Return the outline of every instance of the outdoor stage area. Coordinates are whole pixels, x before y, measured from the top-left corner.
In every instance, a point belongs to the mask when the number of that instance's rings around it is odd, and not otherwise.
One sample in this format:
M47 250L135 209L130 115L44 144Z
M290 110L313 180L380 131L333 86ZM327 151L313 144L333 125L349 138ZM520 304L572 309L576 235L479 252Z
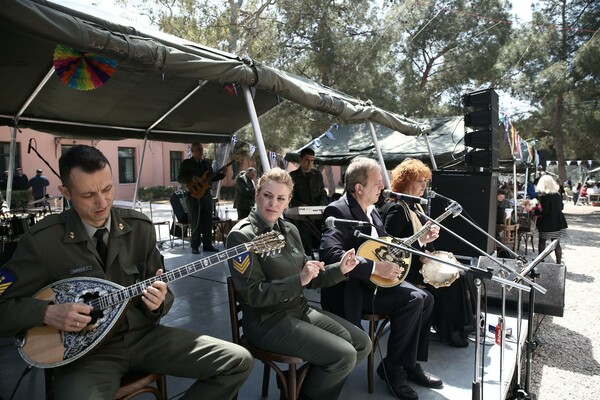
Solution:
M225 262L220 264L169 284L177 299L169 314L161 322L166 325L181 327L224 339L231 340L226 281L229 271ZM422 400L436 400L447 399L466 400L472 398L472 387L474 376L475 346L472 340L467 348L455 348L443 343L432 332L429 359L423 366L426 370L439 376L445 381L442 389L428 389L412 384ZM483 382L483 400L502 399L506 398L507 385L514 373L518 346L514 338L517 332L517 322L513 315L507 319L507 327L512 328L514 336L507 338L504 356L504 369L500 377L500 346L495 345L491 334L482 354L484 367ZM8 400L26 366L9 338L0 338L0 400ZM341 395L340 399L393 399L392 395L380 378L374 377L374 394L369 394L367 388L367 361L363 360L351 374ZM172 243L168 241L160 246L168 269L172 269L195 261L209 254L192 255L188 242L183 249L181 240L177 239ZM44 399L43 370L33 369L22 380L13 399ZM257 360L251 376L241 389L238 399L261 399L262 364ZM176 399L190 385L190 380L172 377L167 377L169 399ZM380 348L376 350L375 368L386 351L388 330L380 342ZM489 308L487 314L487 325L497 325L499 308ZM279 399L279 393L272 373L268 399ZM308 299L318 308L319 292L312 290L306 293ZM521 335L521 345L525 338L527 324L524 320ZM223 243L217 242L216 247L223 250ZM534 258L530 250L529 259Z

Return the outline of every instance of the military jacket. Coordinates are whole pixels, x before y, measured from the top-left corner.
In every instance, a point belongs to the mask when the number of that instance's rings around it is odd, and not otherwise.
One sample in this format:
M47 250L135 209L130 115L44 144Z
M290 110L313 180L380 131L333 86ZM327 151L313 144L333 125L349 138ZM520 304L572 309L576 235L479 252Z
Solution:
M249 319L251 323L263 323L283 315L293 314L301 317L308 309L307 301L303 294L303 289L300 279L300 274L308 258L305 256L298 230L294 225L281 219L276 223L285 239L285 246L280 253L273 255L259 255L251 253L246 253L229 260L229 265L233 282L241 304L245 320ZM248 217L238 222L229 234L227 240L227 248L251 241L256 237L270 229L261 219L256 209L252 209ZM345 275L341 273L340 264L336 263L326 266L325 270L309 283L308 288L314 288L333 285L346 279Z
M12 276L13 281L0 296L0 336L9 336L30 328L43 325L43 318L48 301L32 297L41 289L61 279L81 277L94 277L108 280L126 287L156 275L156 270L163 268L162 257L156 247L155 232L149 219L143 214L134 210L114 208L111 211L111 225L108 243L107 263L104 269L95 246L74 209L68 210L60 214L49 215L37 223L21 237L14 255L3 267L0 275ZM169 291L161 308L155 313L148 310L139 296L130 300L126 314L126 318L116 330L122 330L147 327L158 323L159 318L167 312L173 301L173 294Z
M327 194L325 190L323 178L322 174L315 169L311 169L308 173L304 173L301 168L299 168L289 173L294 183L294 189L290 207L295 207L304 205L313 206L322 206L327 204Z

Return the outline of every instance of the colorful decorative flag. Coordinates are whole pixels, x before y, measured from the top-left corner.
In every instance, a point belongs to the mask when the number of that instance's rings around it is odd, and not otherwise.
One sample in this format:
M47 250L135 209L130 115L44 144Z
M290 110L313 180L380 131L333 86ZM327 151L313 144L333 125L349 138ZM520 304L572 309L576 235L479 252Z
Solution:
M54 69L59 78L66 84L73 89L85 91L92 90L104 85L113 75L118 64L117 61L89 52L83 52L60 44L55 47L53 62Z
M508 143L509 139L509 120L508 116L504 115L504 142L505 144Z
M230 95L233 95L237 96L237 87L235 83L226 83L228 84L224 84L223 87Z
M271 168L272 168L276 165L277 155L275 152L269 151L269 155L270 163Z
M252 145L253 144L248 144L249 149L248 152L248 156L251 158L253 155L256 149L256 146Z
M321 140L320 138L317 138L313 139L313 142L316 148L320 148L321 146Z
M188 159L192 158L192 148L191 144L188 144L187 152L186 154L186 158Z
M579 166L581 166L582 160L577 160L578 167Z
M235 134L233 134L231 138L231 143L232 147L235 147L235 145L237 142L237 138Z

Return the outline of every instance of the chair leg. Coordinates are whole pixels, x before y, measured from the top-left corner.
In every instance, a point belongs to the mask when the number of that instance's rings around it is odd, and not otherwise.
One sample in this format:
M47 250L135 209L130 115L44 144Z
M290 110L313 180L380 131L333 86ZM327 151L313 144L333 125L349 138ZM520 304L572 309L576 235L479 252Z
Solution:
M371 351L368 356L368 393L373 393L373 380L374 360L376 344L375 341L375 336L376 322L371 320L369 323L369 336L371 340L372 346Z
M288 388L287 397L288 400L295 400L298 398L297 389L296 364L290 364L289 367L287 377L287 390Z
M262 393L262 397L264 398L268 397L268 392L270 377L270 367L266 364L264 364L263 375Z

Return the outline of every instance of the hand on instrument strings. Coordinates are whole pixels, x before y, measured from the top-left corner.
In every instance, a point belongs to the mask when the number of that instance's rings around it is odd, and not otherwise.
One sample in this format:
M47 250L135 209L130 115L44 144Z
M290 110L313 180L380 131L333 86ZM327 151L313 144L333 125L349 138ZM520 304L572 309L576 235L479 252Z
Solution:
M374 274L386 279L395 279L399 278L404 271L404 268L402 268L397 264L392 262L386 261L375 261L375 267L373 273Z
M200 183L202 181L200 177L196 176L193 176L192 179L193 182Z
M159 281L155 281L142 292L142 300L150 311L154 311L158 309L164 301L167 290L167 286L165 282ZM157 277L163 274L163 270L159 269L156 274Z
M319 261L309 260L304 266L300 274L300 277L302 286L306 286L313 279L322 271L324 270L324 263Z
M437 225L431 224L430 220L426 225L430 225L428 231L424 235L420 237L419 241L423 244L429 243L434 241L435 240L439 237L440 227Z
M82 303L65 303L63 304L51 304L47 306L44 315L44 324L66 332L80 332L92 319L89 315L93 309L89 305Z
M342 257L340 264L340 269L343 274L346 274L354 269L358 263L358 261L355 254L355 249L351 249L351 250L346 251Z

